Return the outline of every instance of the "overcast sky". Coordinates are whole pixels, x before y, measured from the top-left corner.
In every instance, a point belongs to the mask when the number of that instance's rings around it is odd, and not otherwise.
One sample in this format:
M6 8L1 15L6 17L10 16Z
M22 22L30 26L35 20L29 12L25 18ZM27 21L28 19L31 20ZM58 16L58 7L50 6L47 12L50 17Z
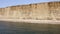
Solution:
M35 3L45 2L56 1L60 1L58 0L0 0L0 8L3 7L11 6L16 5L28 4Z

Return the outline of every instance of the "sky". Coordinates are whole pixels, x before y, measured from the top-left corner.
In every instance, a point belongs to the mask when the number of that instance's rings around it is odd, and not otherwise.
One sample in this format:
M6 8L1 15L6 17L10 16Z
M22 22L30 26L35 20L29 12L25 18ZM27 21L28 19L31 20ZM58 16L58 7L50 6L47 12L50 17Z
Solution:
M28 4L35 3L46 2L56 1L60 1L58 0L0 0L0 8L11 6L18 5Z

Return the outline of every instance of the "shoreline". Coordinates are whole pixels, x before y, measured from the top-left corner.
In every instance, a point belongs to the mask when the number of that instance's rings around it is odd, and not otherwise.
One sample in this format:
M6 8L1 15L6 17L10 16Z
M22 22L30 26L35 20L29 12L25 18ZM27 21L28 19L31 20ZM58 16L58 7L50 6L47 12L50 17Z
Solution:
M31 23L35 23L46 24L60 24L60 20L37 20L27 19L29 20L25 19L0 19L0 21L12 22L20 22Z

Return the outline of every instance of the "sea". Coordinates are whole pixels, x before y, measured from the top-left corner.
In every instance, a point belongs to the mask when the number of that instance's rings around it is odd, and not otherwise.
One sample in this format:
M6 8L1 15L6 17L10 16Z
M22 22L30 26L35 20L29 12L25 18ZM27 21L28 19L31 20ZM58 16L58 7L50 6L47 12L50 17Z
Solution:
M22 22L14 22L4 21L0 21L0 34L60 34L60 24L45 24L43 23L44 24L38 23L34 23Z

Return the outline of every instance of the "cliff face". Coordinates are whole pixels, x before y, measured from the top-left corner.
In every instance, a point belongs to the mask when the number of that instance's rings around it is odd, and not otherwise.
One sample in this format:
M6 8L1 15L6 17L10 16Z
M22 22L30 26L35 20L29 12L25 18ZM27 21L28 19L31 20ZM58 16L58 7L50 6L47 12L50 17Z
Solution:
M50 2L46 3L39 3L35 4L23 5L12 6L4 8L0 8L0 18L3 19L1 18L6 19L4 18L9 19L33 19L46 20L54 20L58 19L59 21L60 17L60 2Z
M48 3L49 9L51 16L52 17L55 19L60 20L60 2L53 2L51 3L52 2Z

